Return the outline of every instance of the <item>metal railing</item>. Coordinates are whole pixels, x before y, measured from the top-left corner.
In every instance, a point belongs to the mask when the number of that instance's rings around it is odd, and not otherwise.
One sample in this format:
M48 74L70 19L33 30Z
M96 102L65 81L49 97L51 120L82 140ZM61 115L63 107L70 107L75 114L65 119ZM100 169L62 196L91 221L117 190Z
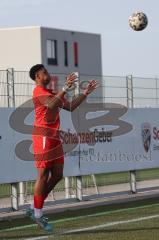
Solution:
M129 76L97 76L81 75L79 77L80 84L79 91L82 91L86 83L91 79L96 79L100 81L100 86L96 92L89 96L88 101L95 102L111 102L123 104L130 108L135 107L135 108L142 107L159 107L159 78L144 78ZM12 69L9 69L5 71L0 70L0 107L17 107L32 97L32 92L34 88L35 84L29 77L28 71L19 72ZM94 176L85 176L79 181L82 185L84 195L98 193L98 187L104 187L110 184L124 183L128 183L133 175L132 176L127 173L118 173L114 174L98 174L94 180ZM73 197L76 195L77 179L73 177L69 179L68 190L66 187L64 180L63 180L55 187L54 192L51 193L49 199L53 200L56 199L62 199L66 197L66 192L69 193L69 197ZM11 206L10 197L12 190L10 184L0 184L0 208ZM30 180L30 182L23 183L23 190L18 192L19 196L23 195L23 200L25 204L31 201L33 192L34 182ZM145 171L137 171L137 179L141 180L157 178L156 170L150 170L151 174L147 174L148 170ZM54 84L56 89L61 89L65 82L66 74L52 74L55 80ZM103 193L106 188L102 188ZM72 97L71 92L69 97Z

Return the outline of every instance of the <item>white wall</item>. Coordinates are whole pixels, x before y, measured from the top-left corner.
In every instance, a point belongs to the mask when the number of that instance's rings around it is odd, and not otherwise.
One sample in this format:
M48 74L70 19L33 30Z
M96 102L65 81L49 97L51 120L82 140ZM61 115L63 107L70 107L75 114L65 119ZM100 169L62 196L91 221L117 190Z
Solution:
M31 66L37 63L41 63L41 42L40 31L40 27L27 27L25 28L16 28L0 29L0 70L4 70L8 68L14 68L18 71L28 71Z

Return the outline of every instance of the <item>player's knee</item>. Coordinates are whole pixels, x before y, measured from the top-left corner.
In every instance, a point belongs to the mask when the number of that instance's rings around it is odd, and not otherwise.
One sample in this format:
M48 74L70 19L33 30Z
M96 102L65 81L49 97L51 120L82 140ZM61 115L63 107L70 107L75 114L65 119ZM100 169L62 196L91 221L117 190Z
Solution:
M47 181L49 176L49 172L46 170L42 170L44 171L40 171L38 176L41 181L46 182Z

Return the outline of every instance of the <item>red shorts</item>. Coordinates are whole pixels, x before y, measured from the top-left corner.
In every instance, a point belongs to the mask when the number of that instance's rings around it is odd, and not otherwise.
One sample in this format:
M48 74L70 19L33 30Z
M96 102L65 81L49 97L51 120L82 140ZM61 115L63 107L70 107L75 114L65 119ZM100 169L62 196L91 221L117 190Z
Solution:
M38 168L49 168L53 166L55 164L64 164L64 155L61 140L59 139L54 139L46 136L38 135L32 135L33 145L33 149L35 161L35 166Z

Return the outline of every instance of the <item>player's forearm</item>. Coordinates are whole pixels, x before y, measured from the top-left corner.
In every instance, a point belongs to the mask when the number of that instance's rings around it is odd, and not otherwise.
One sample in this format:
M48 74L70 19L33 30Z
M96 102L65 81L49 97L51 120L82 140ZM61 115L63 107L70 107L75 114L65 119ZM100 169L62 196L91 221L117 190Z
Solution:
M83 94L78 95L70 104L70 111L74 111L86 98L87 96L86 95L82 93Z
M62 91L58 93L55 97L54 99L53 97L53 99L49 101L48 106L48 108L52 109L50 110L55 110L58 106L59 108L62 102L62 97L64 97L65 93L65 91Z

